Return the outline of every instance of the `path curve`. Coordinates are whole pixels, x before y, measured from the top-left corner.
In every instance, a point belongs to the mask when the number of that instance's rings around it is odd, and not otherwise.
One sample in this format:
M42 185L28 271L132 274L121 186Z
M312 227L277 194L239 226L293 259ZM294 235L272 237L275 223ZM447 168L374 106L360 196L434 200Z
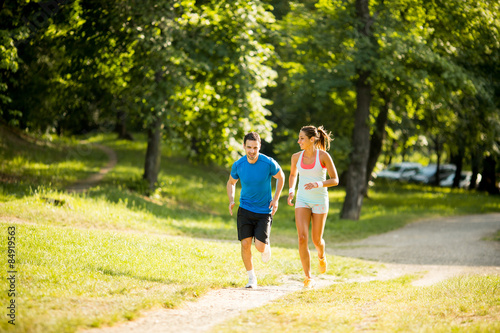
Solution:
M334 246L333 252L337 255L386 263L386 270L379 273L387 278L393 278L404 274L425 273L422 278L412 283L417 286L427 286L457 275L466 274L491 274L500 275L500 242L491 240L494 234L500 230L500 213L451 217L424 220L409 224L402 228L386 233L369 237L362 240Z
M386 268L380 271L377 276L359 278L347 282L360 282L391 279L410 273L423 273L423 277L412 284L419 286L427 286L459 274L491 274L500 275L500 242L485 240L500 229L500 214L489 214L469 216L453 217L421 221L410 224L400 229L380 235L372 236L364 240L342 244L329 249L329 253L386 263ZM299 277L288 277L282 286L261 287L250 291L246 288L213 290L195 302L189 302L178 309L157 309L145 312L141 318L112 327L99 328L84 331L88 333L197 332L209 331L214 326L247 310L264 305L287 294L301 289L302 284ZM318 280L318 288L341 282L330 276L325 276Z
M107 154L109 160L107 164L102 168L98 172L91 175L87 178L82 180L77 181L66 188L66 192L78 193L83 192L94 186L96 186L111 169L116 165L118 160L116 152L110 148L106 146L99 144L92 144L92 147L95 147L103 151ZM84 144L87 142L83 142Z
M384 234L372 236L362 240L334 247L333 252L338 255L390 263L424 265L490 266L500 266L500 242L494 242L485 240L500 229L500 214L486 214L480 215L449 217L422 221L409 224L402 228Z

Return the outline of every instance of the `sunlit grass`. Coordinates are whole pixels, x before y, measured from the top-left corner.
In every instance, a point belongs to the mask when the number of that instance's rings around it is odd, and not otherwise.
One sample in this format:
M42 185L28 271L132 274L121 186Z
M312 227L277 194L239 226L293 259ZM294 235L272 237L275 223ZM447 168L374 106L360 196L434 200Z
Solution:
M60 139L56 138L51 142L39 140L26 141L7 131L0 131L0 172L1 186L12 194L22 196L28 193L30 187L42 185L57 188L62 188L80 179L84 179L104 166L107 160L106 154L93 146L88 144L81 144L76 140ZM0 202L4 199L0 198Z
M169 147L164 147L157 190L150 192L142 179L146 143L143 136L137 135L135 141L116 140L113 134L86 137L87 142L104 144L117 151L118 165L106 175L101 184L82 194L66 193L62 189L75 180L85 178L107 163L107 159L99 149L89 153L90 144L78 145L79 140L55 140L50 146L25 143L25 152L18 155L13 145L1 145L0 175L8 181L0 183L0 227L6 230L7 224L16 225L19 239L20 300L26 305L19 314L18 332L49 332L74 331L76 327L95 326L135 317L139 310L157 306L174 306L187 299L195 298L211 288L242 287L246 281L236 234L236 218L229 215L227 208L226 182L230 170L215 166L194 165ZM412 221L439 216L500 212L500 198L476 192L404 185L375 186L364 201L361 220L357 221L340 220L339 216L345 195L343 187L330 189L330 210L325 233L327 245L361 238L398 228ZM294 208L286 205L286 185L279 209L274 218L272 231L273 249L272 265L263 265L255 259L260 283L266 285L279 283L282 276L288 274L302 274L297 248ZM334 263L327 272L340 280L357 275L372 275L378 267L359 260L329 256L329 262ZM312 294L300 293L297 300L291 299L290 303L306 302ZM412 288L399 281L390 288ZM1 305L7 301L6 294L0 293ZM0 242L4 254L6 242ZM370 292L359 287L356 292ZM1 280L0 288L4 288L6 281ZM333 291L329 297L339 298ZM314 260L312 270L318 269Z
M252 310L245 314L214 328L212 332L253 332L263 330L275 332L354 332L361 331L384 332L495 332L500 330L500 276L474 276L453 278L430 287L414 287L408 284L411 280L409 276L385 282L378 281L367 283L348 283L336 284L324 289L297 292L263 307Z
M8 225L16 227L18 285L19 295L16 299L19 313L18 323L12 331L21 332L53 332L72 331L79 326L97 326L134 318L140 310L156 306L173 307L186 300L196 298L212 288L243 287L247 277L240 259L240 247L237 241L229 242L202 241L191 238L64 227L28 225L18 223L0 223L0 228L6 232ZM265 265L256 259L254 263L261 285L278 284L284 275L293 274L301 269L297 251L275 247L272 265ZM341 279L351 277L366 271L371 272L373 266L360 261L329 256L329 260L337 264L332 273ZM6 293L0 293L0 304L6 304L9 300ZM7 279L1 279L0 288L7 290ZM12 329L6 321L1 321L0 328ZM0 242L0 250L6 254L6 242Z

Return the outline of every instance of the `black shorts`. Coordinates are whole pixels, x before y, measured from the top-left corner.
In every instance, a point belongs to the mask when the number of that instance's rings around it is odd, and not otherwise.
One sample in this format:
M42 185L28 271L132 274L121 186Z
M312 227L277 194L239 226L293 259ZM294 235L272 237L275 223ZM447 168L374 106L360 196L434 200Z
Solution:
M253 237L266 244L269 244L269 238L271 230L272 222L272 214L261 214L252 212L243 208L239 207L238 211L237 218L238 240L242 240L246 238Z

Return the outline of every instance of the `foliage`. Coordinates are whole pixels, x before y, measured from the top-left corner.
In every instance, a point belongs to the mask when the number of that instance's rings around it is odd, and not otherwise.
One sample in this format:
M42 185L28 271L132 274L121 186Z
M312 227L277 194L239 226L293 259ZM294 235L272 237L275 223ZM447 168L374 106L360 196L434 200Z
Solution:
M42 132L48 130L66 134L87 132L98 128L112 130L118 112L126 112L136 128L148 127L153 117L163 118L167 143L187 146L193 159L226 163L236 157L226 152L237 152L241 135L250 130L260 131L264 139L271 141L272 124L264 117L270 113L265 108L269 101L261 97L267 86L272 85L276 74L267 64L273 56L273 49L266 40L268 26L273 23L273 16L260 1L213 1L197 2L193 1L141 2L131 1L87 2L74 2L57 6L46 19L30 36L29 32L45 5L38 3L9 8L1 12L7 23L2 31L2 69L11 77L10 82L3 80L0 87L2 92L3 117L8 121L18 122L20 127ZM19 50L12 44L16 28L25 34L17 35ZM22 66L17 72L16 52L19 52Z
M421 0L407 0L395 2L370 1L372 39L367 39L358 33L353 1L286 1L282 0L224 1L169 0L163 3L131 0L52 2L19 0L4 3L0 16L0 112L3 120L26 131L69 135L99 130L112 131L121 115L125 114L133 130L144 131L157 116L162 120L164 141L171 146L182 147L193 160L227 165L239 156L242 135L249 130L259 131L267 142L266 153L276 155L279 160L287 161L298 148L294 144L299 127L307 124L324 125L336 137L331 152L341 174L348 169L354 123L356 70L369 68L371 72L372 98L369 122L374 133L376 119L387 104L389 113L382 162L408 159L415 154L434 161L439 155L443 162L461 158L465 167L479 170L483 156L498 157L500 124L498 120L500 5L493 1L430 2ZM363 47L373 42L374 47L365 52Z
M241 138L249 131L253 130L259 132L264 140L271 141L272 124L265 118L270 112L264 107L271 102L261 97L268 86L272 85L276 74L267 64L273 59L273 49L266 36L274 19L261 3L254 1L231 1L227 2L209 1L200 6L199 11L188 18L191 23L188 27L189 34L193 36L190 47L190 57L196 62L196 66L187 70L192 77L188 86L178 97L182 102L183 111L178 118L179 126L171 127L175 134L186 139L186 143L194 157L205 162L214 161L221 163L230 163L237 157L236 152L241 152Z

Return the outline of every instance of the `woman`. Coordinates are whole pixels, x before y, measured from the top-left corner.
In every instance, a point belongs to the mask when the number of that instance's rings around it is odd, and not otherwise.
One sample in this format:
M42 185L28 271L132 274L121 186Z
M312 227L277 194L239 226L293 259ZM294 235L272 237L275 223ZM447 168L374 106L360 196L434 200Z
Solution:
M299 174L299 182L295 207L295 217L298 236L300 257L305 275L304 287L308 288L314 286L314 281L311 276L310 252L308 246L309 225L312 220L311 234L313 242L318 252L320 273L325 273L327 268L325 245L323 234L329 206L327 187L339 185L337 172L331 156L326 152L329 148L332 139L322 126L318 128L311 126L303 126L299 133L298 143L302 151L292 155L291 162L291 170L289 178L290 187L289 192L288 203L291 207L294 196L297 173ZM327 171L331 179L326 180Z

